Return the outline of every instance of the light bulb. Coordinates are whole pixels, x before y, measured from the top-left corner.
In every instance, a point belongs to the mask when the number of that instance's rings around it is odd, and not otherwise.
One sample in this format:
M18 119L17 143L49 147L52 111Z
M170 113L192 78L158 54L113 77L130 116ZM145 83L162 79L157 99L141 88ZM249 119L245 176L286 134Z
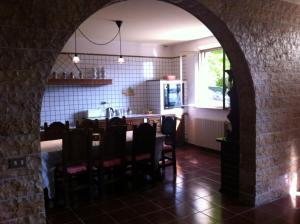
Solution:
M119 59L118 57L118 62L119 64L123 64L125 61L122 55L120 55Z
M75 54L72 60L73 60L73 63L77 63L76 64L80 62L80 58L76 55L78 54Z

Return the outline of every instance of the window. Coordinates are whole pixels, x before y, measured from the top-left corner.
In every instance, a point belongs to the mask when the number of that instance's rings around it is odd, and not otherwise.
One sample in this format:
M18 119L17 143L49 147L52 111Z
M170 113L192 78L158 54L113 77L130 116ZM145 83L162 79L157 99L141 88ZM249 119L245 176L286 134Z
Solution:
M230 104L230 100L227 94L227 90L226 85L228 78L228 74L223 71L230 69L230 63L227 57L223 51L223 49L215 49L211 50L199 51L199 76L196 80L198 83L198 89L196 90L197 100L200 107L209 108L228 108Z

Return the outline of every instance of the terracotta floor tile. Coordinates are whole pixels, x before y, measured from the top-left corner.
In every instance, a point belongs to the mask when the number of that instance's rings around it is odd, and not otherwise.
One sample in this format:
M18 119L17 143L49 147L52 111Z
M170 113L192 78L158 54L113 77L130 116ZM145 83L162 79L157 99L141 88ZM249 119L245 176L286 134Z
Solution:
M119 200L120 200L126 204L126 205L130 206L141 203L145 201L145 198L138 194L130 194L119 198Z
M143 217L138 217L136 218L135 218L131 220L128 220L130 221L123 223L126 224L151 224L151 222L147 219Z
M194 214L198 212L195 208L194 210L191 205L186 203L181 203L179 204L166 209L166 211L167 211L172 214L178 218L183 218L190 215Z
M215 206L215 205L208 201L203 199L204 198L200 198L200 199L195 200L188 203L191 207L193 209L199 212L209 209Z
M134 210L126 207L119 210L113 211L109 213L108 214L120 223L128 222L128 221L133 219L140 215Z
M78 221L78 217L70 210L68 210L63 212L52 214L54 215L49 215L49 217L48 218L51 223L56 224L64 224L70 222Z
M118 224L113 218L108 215L104 214L102 214L102 215L89 218L85 219L83 219L84 223L85 224Z
M300 224L300 197L291 198L287 197L259 207L253 208L240 204L236 199L226 196L219 192L220 182L220 156L215 153L210 153L191 146L186 146L182 147L178 147L177 154L177 176L174 176L172 167L166 168L164 177L153 183L145 182L134 188L129 188L133 184L124 185L124 187L116 186L108 189L106 194L95 197L96 202L78 201L78 207L69 209L60 207L47 209L47 216L48 224L92 224L94 223L101 224L193 224L197 223L226 224Z
M239 214L246 219L255 223L265 223L270 222L276 218L278 218L271 215L270 215L262 210L254 208L248 211Z
M164 210L156 212L154 212L149 214L145 216L144 217L148 219L152 224L165 224L167 223L176 221L175 215L174 217L171 213L170 213Z
M125 203L118 199L114 199L112 200L106 200L102 202L97 203L96 206L102 210L106 212L108 212L116 210L123 208L127 206Z
M254 223L238 215L237 216L233 216L233 217L228 219L221 223L226 224L254 224Z
M277 218L278 222L277 220L278 223L280 220L284 222L284 224L296 224L300 223L300 209L289 209L287 213L284 215Z
M216 224L220 223L216 220L215 220L208 216L200 212L195 214L194 214L190 216L189 216L183 220L188 224Z
M222 222L228 219L233 217L234 215L235 217L235 214L221 207L213 207L211 208L203 211L201 212L213 218L214 219L219 221Z
M130 207L132 208L132 209L136 211L139 215L143 215L157 211L162 210L162 207L159 206L149 201L144 202Z
M177 200L173 197L164 197L166 198L160 197L162 198L158 198L153 200L150 200L157 205L163 208L166 208L174 206L178 204L183 203L179 200Z
M103 211L100 207L95 205L93 205L89 206L79 207L75 209L72 209L74 213L80 217L81 218L87 218L95 216L99 216L99 215L103 214Z

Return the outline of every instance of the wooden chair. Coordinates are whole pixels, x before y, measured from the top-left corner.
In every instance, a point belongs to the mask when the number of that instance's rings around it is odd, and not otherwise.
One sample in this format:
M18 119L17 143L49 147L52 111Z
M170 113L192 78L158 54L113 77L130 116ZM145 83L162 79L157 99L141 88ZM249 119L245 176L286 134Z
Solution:
M126 123L126 118L123 116L122 118L118 117L114 117L110 119L106 118L106 127L111 126L121 126L126 125L124 126L128 125Z
M161 128L161 132L166 135L163 145L163 150L162 148L161 156L160 165L164 172L166 166L173 166L173 171L175 175L176 173L176 117L174 116L162 116Z
M90 155L92 144L92 140L91 131L86 129L82 129L76 128L69 131L65 133L63 140L63 145L62 156L63 160L62 167L62 180L65 194L65 202L68 207L70 206L70 198L73 192L80 190L84 188L88 188L89 196L91 196L92 172L92 166L91 162Z
M76 121L76 128L88 128L93 130L93 131L98 129L99 127L99 120L97 119L93 120L89 119L83 119L79 122L80 121Z
M103 139L99 140L101 141L99 152L100 150L100 157L98 161L98 172L99 174L101 187L108 183L116 182L124 178L125 173L126 161L126 134L127 128L125 120L120 118L112 118L111 120L107 120L106 124L106 128L103 135Z
M93 141L100 141L100 134L104 132L102 132L102 127L100 127L100 124L98 119L93 120L89 119L83 119L81 122L77 121L76 122L76 128L83 128L92 130L93 136Z
M134 176L137 176L139 171L143 171L145 175L146 174L150 174L153 180L154 178L156 168L155 151L156 129L156 124L155 122L152 126L148 123L142 123L138 126L134 126L133 129L132 155L132 157L131 161L133 173Z
M65 132L69 130L69 123L67 120L64 125L62 122L54 122L49 125L48 124L46 121L44 124L44 130L45 131L41 132L41 137L40 135L41 141L51 140L60 139L64 138L63 137Z

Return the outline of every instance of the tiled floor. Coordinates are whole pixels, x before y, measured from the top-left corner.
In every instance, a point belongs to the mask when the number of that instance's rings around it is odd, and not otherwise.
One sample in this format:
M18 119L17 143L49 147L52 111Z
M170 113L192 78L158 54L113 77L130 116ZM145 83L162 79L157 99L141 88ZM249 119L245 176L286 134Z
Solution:
M237 202L224 196L218 192L220 184L220 160L218 154L201 151L197 148L184 146L177 150L178 164L177 179L173 180L172 168L167 168L166 175L164 179L153 186L149 185L137 190L128 192L117 192L109 195L106 199L95 199L93 203L81 202L73 209L63 208L52 208L47 211L47 219L49 224L126 224L209 224L217 224L221 223L230 224L251 224L255 223L270 224L283 224L300 223L300 199L295 201L290 197L278 200L274 202L257 208L253 208L241 205Z

